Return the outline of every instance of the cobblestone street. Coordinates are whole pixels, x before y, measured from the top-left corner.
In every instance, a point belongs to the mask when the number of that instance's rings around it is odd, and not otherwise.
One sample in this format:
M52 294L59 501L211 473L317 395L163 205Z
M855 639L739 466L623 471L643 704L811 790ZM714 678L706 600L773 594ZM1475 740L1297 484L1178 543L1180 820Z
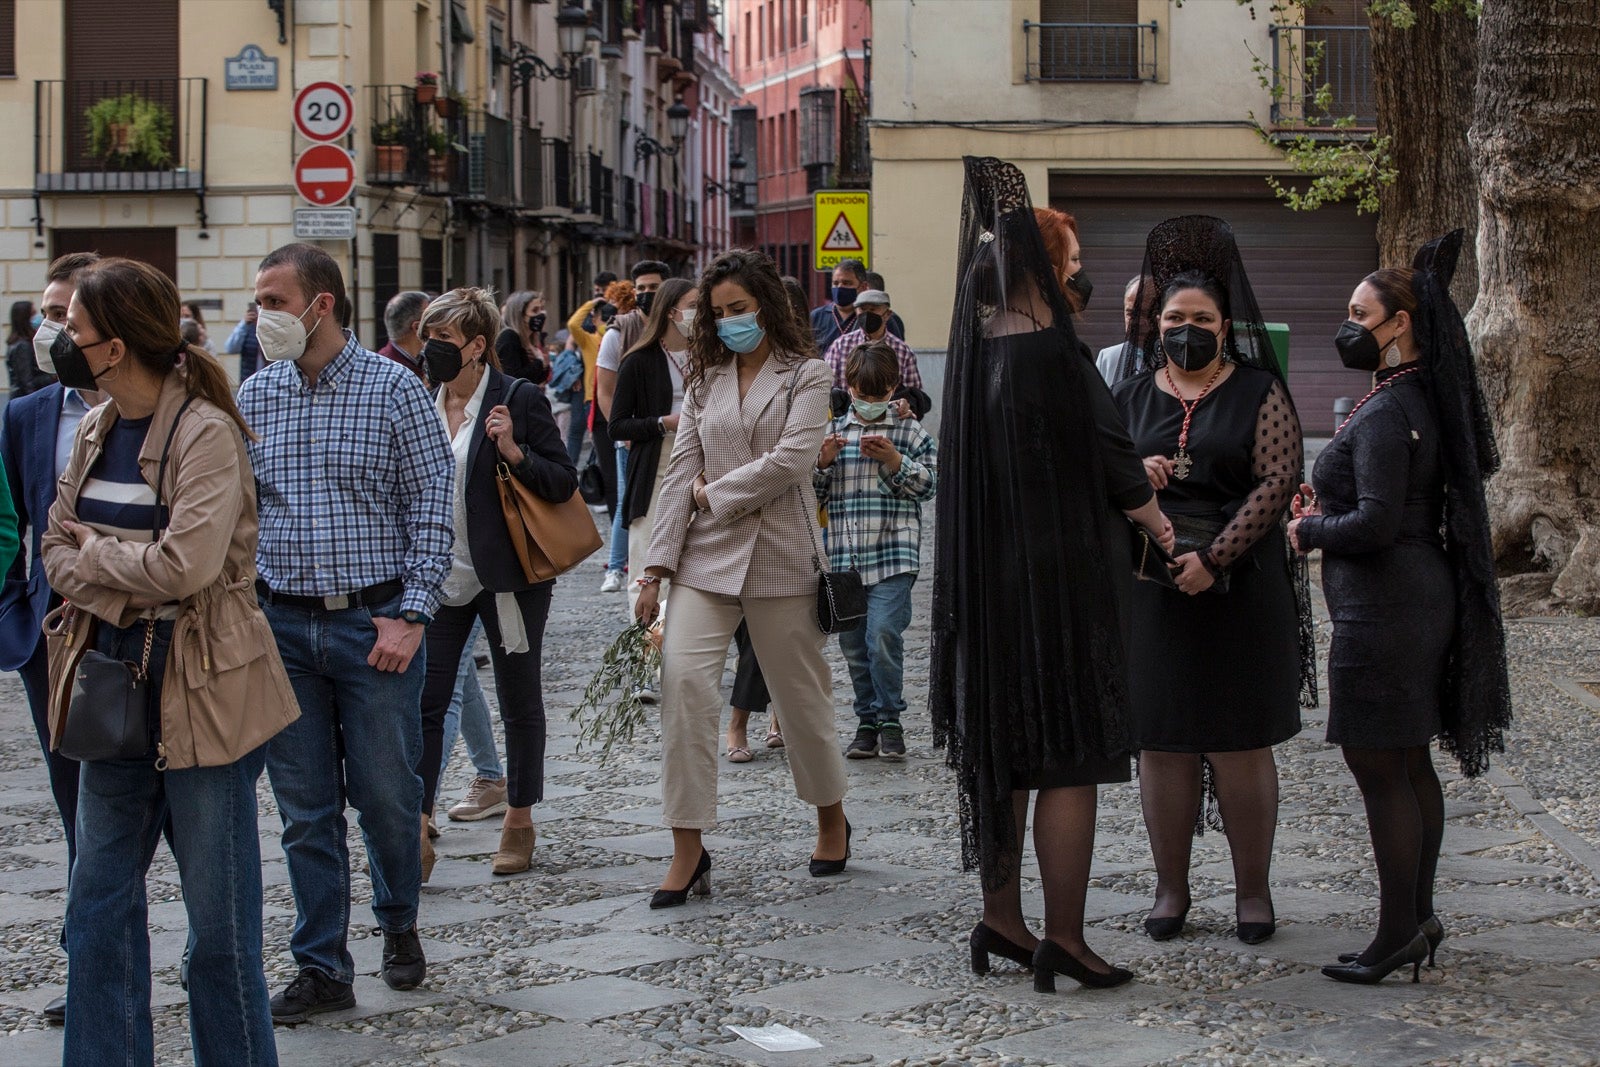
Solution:
M1140 929L1155 884L1135 783L1103 789L1088 939L1104 957L1137 972L1134 984L1094 993L1061 979L1059 995L1035 995L1026 972L1002 962L984 979L969 973L965 939L979 913L977 876L961 872L953 786L926 724L927 581L908 640L908 762L852 761L847 805L857 836L846 876L810 879L811 813L795 799L782 752L760 749L750 765L721 764L721 826L706 840L714 859L712 897L659 913L645 907L672 844L659 822L658 743L653 728L609 767L577 748L568 714L622 618L624 596L598 593L599 571L590 565L559 583L544 652L552 735L533 871L499 879L488 872L499 823L441 824L440 858L420 908L430 973L422 990L395 994L381 982L359 837L352 832L357 1008L277 1033L284 1065L853 1064L1575 1064L1600 1062L1600 697L1600 621L1522 621L1511 626L1518 718L1509 753L1484 780L1464 781L1441 756L1448 809L1437 905L1449 936L1419 986L1395 976L1377 988L1335 984L1316 972L1340 952L1364 946L1377 906L1359 795L1337 752L1321 742L1325 711L1306 712L1304 732L1279 750L1283 808L1272 880L1280 931L1266 944L1248 949L1232 937L1231 868L1219 833L1196 842L1193 914L1184 937L1156 945ZM56 942L64 902L65 852L19 683L7 675L0 693L0 1064L15 1067L59 1063L61 1031L45 1029L38 1009L62 990L67 966ZM162 845L149 878L158 1062L188 1062L187 1010L177 971L186 931L173 860ZM276 991L294 974L287 947L294 911L266 778L260 787L269 983ZM724 1028L782 1023L822 1043L817 1051L766 1053ZM843 665L833 650L841 745L853 729ZM472 772L459 751L442 789L444 807L458 798ZM1031 916L1040 917L1038 882L1024 882Z

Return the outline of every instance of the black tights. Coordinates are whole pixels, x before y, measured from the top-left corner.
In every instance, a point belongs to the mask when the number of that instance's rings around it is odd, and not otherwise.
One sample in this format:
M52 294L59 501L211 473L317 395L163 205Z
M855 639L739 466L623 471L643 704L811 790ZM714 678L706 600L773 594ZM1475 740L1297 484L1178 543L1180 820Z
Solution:
M1343 755L1362 793L1378 872L1380 895L1380 911L1377 935L1359 959L1364 966L1379 961L1406 946L1417 934L1420 922L1434 914L1433 889L1444 824L1443 791L1432 763L1430 746L1423 745L1400 749L1343 748Z

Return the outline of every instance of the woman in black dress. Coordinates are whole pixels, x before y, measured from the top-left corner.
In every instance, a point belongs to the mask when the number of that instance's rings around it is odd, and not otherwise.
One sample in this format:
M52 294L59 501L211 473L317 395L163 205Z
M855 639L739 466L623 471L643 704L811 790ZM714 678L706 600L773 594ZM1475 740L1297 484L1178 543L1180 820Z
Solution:
M1083 914L1094 835L1097 783L1128 780L1126 630L1131 560L1126 514L1169 543L1171 535L1092 360L1074 335L1062 283L1070 268L1050 260L1020 172L1000 160L967 158L957 293L942 411L941 451L952 458L939 494L929 706L936 733L958 775L964 864L982 871L983 918L970 937L972 968L986 974L992 952L1034 967L1036 990L1053 991L1056 972L1092 987L1116 986L1132 975L1103 961L1083 941ZM1036 940L1023 921L1018 877L1030 789L1035 790L1034 837L1045 897L1045 938Z
M1188 879L1193 836L1199 831L1209 778L1234 863L1237 937L1249 945L1266 940L1276 929L1268 880L1278 804L1278 784L1272 746L1293 737L1301 728L1296 699L1311 668L1309 639L1302 650L1295 562L1285 546L1282 523L1302 472L1302 439L1295 410L1272 357L1230 230L1222 220L1192 215L1162 223L1150 236L1145 275L1156 317L1131 324L1128 349L1153 353L1152 369L1120 383L1114 395L1165 512L1172 517L1179 543L1171 581L1136 582L1131 660L1133 725L1144 814L1157 873L1156 896L1144 928L1155 941L1181 933L1191 901Z
M1308 506L1297 501L1289 533L1298 551L1323 550L1323 584L1334 631L1329 660L1330 712L1326 739L1340 745L1364 797L1379 877L1380 911L1377 934L1364 952L1348 954L1323 972L1339 981L1375 983L1398 967L1432 959L1445 931L1433 908L1433 883L1444 827L1443 796L1430 754L1431 738L1441 735L1469 776L1486 769L1489 751L1501 751L1510 709L1503 636L1482 483L1498 463L1459 314L1447 293L1462 235L1458 231L1423 248L1414 270L1384 269L1369 275L1355 291L1335 344L1348 368L1376 372L1373 390L1356 405L1316 463Z

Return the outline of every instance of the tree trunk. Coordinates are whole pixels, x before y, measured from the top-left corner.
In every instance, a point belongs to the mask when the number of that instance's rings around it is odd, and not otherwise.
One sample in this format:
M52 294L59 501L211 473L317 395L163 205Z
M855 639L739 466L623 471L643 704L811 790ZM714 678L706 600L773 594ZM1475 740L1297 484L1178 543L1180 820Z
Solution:
M1459 227L1468 233L1451 291L1459 307L1470 308L1477 291L1478 271L1473 247L1478 220L1478 189L1467 138L1472 112L1478 48L1477 22L1457 10L1439 13L1426 1L1413 3L1416 20L1409 29L1398 29L1388 15L1370 15L1372 58L1379 135L1390 137L1389 152L1398 177L1380 190L1378 223L1379 261L1383 266L1409 266L1415 251L1425 242Z
M1468 322L1500 444L1504 466L1490 484L1489 499L1507 612L1600 611L1600 278L1600 49L1600 13L1593 0L1486 0L1483 7L1472 144L1481 193L1478 247L1480 289Z

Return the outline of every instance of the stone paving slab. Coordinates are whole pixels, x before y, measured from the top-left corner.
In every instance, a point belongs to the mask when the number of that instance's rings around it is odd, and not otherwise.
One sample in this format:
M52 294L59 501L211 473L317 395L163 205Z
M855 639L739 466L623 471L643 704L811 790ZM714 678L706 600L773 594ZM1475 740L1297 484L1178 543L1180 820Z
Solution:
M290 1065L311 1064L337 1064L341 1067L361 1067L373 1063L387 1063L410 1056L414 1060L415 1055L396 1043L376 1037L323 1025L302 1025L293 1027L278 1027L275 1032L280 1064Z
M420 940L429 969L437 969L436 973L444 970L440 965L453 961L484 955L486 950L422 936ZM348 946L357 974L376 975L381 971L382 935L360 938L352 937Z
M66 890L68 869L66 864L40 864L36 866L0 873L0 884L7 893L24 894L61 890Z
M1428 974L1425 966L1425 982L1410 983L1410 968L1398 971L1378 985L1363 985L1333 981L1313 970L1253 985L1228 995L1303 1008L1332 1015L1366 1016L1392 1010L1395 1005L1451 996L1454 990L1442 984L1436 973ZM1335 956L1325 959L1326 964L1337 962Z
M332 1025L360 1022L382 1016L450 1003L456 999L443 989L433 989L426 985L415 990L403 991L392 990L380 977L358 974L354 984L356 1007L347 1010L329 1013L318 1017L319 1024L324 1023ZM436 981L430 984L445 985Z
M514 1067L518 1065L537 1065L541 1067L601 1067L605 1065L642 1063L663 1052L662 1047L626 1037L604 1029L569 1023L552 1023L441 1052L434 1061L447 1067Z
M768 1052L741 1038L730 1044L704 1045L706 1050L755 1067L830 1067L837 1064L887 1063L918 1060L937 1056L943 1049L942 1045L890 1027L861 1023L818 1021L790 1027L821 1043L821 1049L786 1052Z
M53 1027L47 1030L29 1030L11 1034L0 1033L0 1062L12 1067L58 1067L62 1060L63 1032L61 1028Z
M673 853L671 830L663 828L651 833L620 835L587 839L586 845L653 859L670 859ZM737 849L749 843L745 841L715 834L705 834L702 839L703 847L712 852L714 861L716 851L720 849Z
M694 999L692 994L619 977L606 975L580 979L553 985L538 986L485 997L486 1002L517 1011L528 1011L570 1022L592 1022L608 1017L675 1004Z
M1488 1045L1487 1041L1461 1032L1376 1018L1362 1018L1320 1026L1307 1027L1264 1039L1261 1043L1268 1048L1315 1057L1325 1062L1356 1067L1378 1064L1395 1067L1438 1062L1460 1062L1469 1054Z
M892 1012L935 1001L942 997L938 991L915 985L867 975L845 974L786 983L775 988L734 997L733 1002L758 1004L771 1010L775 1020L794 1026L786 1017L799 1016L834 1021L858 1021L867 1015Z
M1474 916L1511 922L1553 918L1597 905L1595 900L1559 892L1545 892L1538 889L1498 886L1477 886L1470 889L1442 893L1435 896L1435 911L1442 916Z
M936 952L948 951L947 946L906 939L835 931L784 940L770 945L755 947L749 950L754 955L772 959L783 960L830 971L856 971L880 964L909 959Z
M1142 1067L1198 1051L1206 1044L1196 1037L1154 1027L1140 1027L1130 1023L1099 1019L1087 1019L1046 1027L985 1044L986 1048L1001 1055L1065 1067Z
M1590 930L1580 930L1534 925L1512 925L1445 942L1454 950L1470 952L1484 952L1554 963L1576 963L1589 960L1600 960L1600 934Z
M606 973L633 969L648 964L703 956L712 951L706 947L664 936L648 934L608 932L584 937L565 939L515 951L520 955L559 966L575 968L594 973Z

